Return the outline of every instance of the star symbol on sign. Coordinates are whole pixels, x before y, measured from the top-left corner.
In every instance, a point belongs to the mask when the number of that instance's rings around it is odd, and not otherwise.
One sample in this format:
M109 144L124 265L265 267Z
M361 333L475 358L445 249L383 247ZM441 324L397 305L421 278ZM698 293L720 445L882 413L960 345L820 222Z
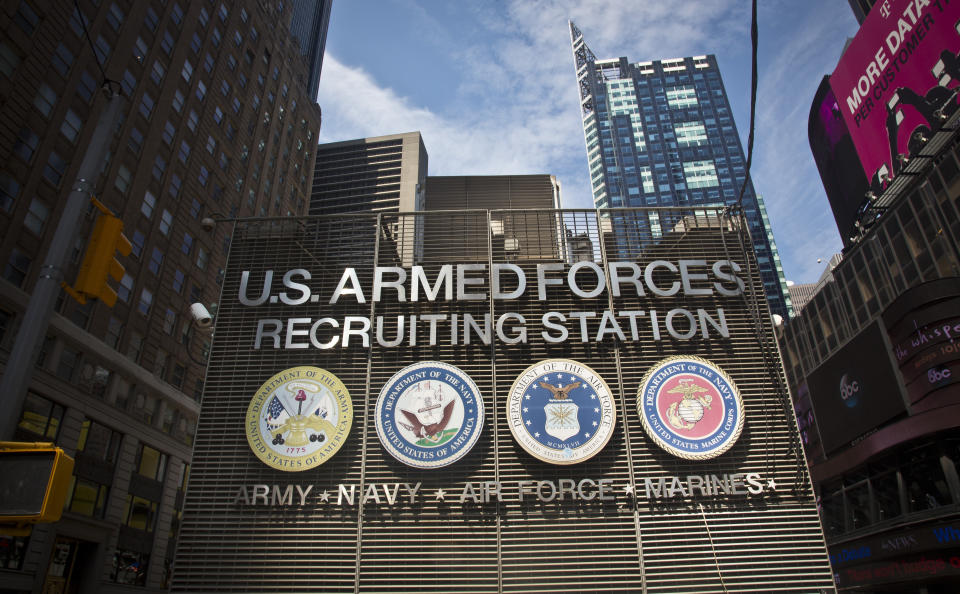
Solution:
M590 398L593 400L597 399L596 398L596 394L594 394L596 393L592 394L591 393Z
M593 421L592 424L592 426L596 427L599 424L595 421Z
M531 397L531 396L529 393L525 395L525 399L529 400Z
M524 408L522 409L524 413L526 413L530 410L526 407L522 407Z
M561 380L562 378L562 374L558 373L556 376L557 380Z
M772 478L767 481L767 486L769 490L774 491L776 490L776 485L775 480Z
M600 408L594 408L594 412L597 413L601 412L600 411Z
M442 489L437 489L435 499L438 501L445 501L445 491Z
M534 435L537 438L541 437L540 436L539 432L535 432Z
M571 382L575 380L576 379L575 376L571 375L568 375L569 379Z
M330 496L329 492L325 490L319 494L319 498L322 502L327 503L329 502L329 498Z
M585 432L584 435L587 439L588 438L592 435L588 432Z
M624 489L625 493L629 496L634 494L634 485L632 484L628 484Z
M532 421L528 420L526 422L527 427L528 425L529 427L532 423Z

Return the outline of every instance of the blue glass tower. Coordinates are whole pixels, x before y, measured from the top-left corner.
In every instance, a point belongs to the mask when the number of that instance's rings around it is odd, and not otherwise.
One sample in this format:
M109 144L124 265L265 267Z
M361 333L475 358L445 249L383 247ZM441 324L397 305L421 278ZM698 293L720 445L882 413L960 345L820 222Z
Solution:
M599 61L586 44L581 32L571 21L570 31L581 102L583 123L594 204L598 208L676 206L721 206L735 203L746 174L746 161L714 55L709 55L631 63L624 57ZM747 184L743 205L771 312L787 318L790 310L789 297L768 220L751 183ZM654 236L660 233L662 222L654 211L646 223Z

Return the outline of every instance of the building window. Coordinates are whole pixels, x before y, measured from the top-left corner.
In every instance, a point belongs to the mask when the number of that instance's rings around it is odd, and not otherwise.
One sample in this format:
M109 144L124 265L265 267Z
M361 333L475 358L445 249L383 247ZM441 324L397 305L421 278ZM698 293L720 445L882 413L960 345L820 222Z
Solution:
M195 219L200 217L203 210L201 202L195 198L192 201L190 211L190 216Z
M21 416L17 426L17 433L25 432L24 437L28 438L38 436L47 441L56 441L62 422L64 411L63 407L37 394L28 391L27 395L24 401Z
M12 76L13 72L20 62L19 56L5 43L0 42L0 70L5 76L10 77Z
M120 83L122 90L127 96L133 96L137 83L136 78L129 69L125 70L124 74Z
M151 71L151 79L155 84L160 85L165 75L165 69L159 60L156 60Z
M121 320L113 316L111 316L108 322L105 338L106 343L113 348L118 348L120 337L122 333L123 325Z
M164 210L161 216L161 220L160 222L159 229L164 235L168 235L172 225L173 218L172 214L168 210Z
M80 437L78 441L77 450L95 458L112 464L117 461L122 438L122 434L87 418L82 422Z
M196 264L200 270L204 270L208 262L208 255L202 246L199 246Z
M174 3L171 12L171 20L179 27L182 23L184 14L183 10L178 3Z
M29 209L24 218L24 226L38 236L42 234L49 216L49 207L43 202L35 197L31 202Z
M152 292L145 288L143 288L141 294L140 299L138 305L138 311L144 315L148 315L152 304L153 297Z
M197 33L194 33L192 38L191 45L191 49L194 54L198 53L202 47L202 41L200 37Z
M190 234L185 232L184 234L183 241L181 247L182 252L186 255L190 254L192 250L194 240Z
M172 55L174 44L174 39L169 31L165 31L163 38L161 42L161 46L164 52L168 57Z
M197 114L194 110L191 110L187 120L187 125L191 131L195 132L198 124L199 118Z
M17 140L14 145L13 152L23 160L29 163L33 156L39 143L39 136L29 128L24 127L19 130Z
M119 298L127 304L133 289L134 283L133 277L125 273L119 284L117 293Z
M175 92L173 100L172 105L176 112L181 113L185 102L185 98L182 92L178 88Z
M158 181L162 181L163 176L165 172L166 162L161 155L156 155L155 160L152 172L153 177Z
M182 388L185 374L185 366L175 362L171 376L171 385L179 389ZM166 419L165 417L164 428L165 432L169 433L169 429L170 429L166 423ZM171 414L176 412L168 410Z
M139 230L134 230L131 240L131 254L138 259L141 257L145 242L145 235Z
M96 39L94 50L95 55L101 64L106 64L109 58L112 48L102 35Z
M15 12L14 20L19 27L29 36L33 33L40 19L27 2L21 0L20 4L16 13Z
M160 270L163 260L163 255L162 251L158 248L154 246L152 253L150 261L148 266L150 271L157 275L159 274Z
M161 350L158 350L155 357L153 373L161 379L166 380L168 356L166 352ZM151 419L155 411L150 411ZM159 406L159 402L157 402L157 406Z
M211 73L213 69L215 62L213 57L210 53L206 53L204 61L204 68L207 73Z
M52 151L49 155L47 163L44 168L43 176L56 187L59 187L61 181L66 169L67 165L66 161L57 153Z
M174 274L173 287L174 291L179 294L183 294L183 289L185 282L185 275L180 269L176 269Z
M148 189L145 193L142 205L141 206L141 213L149 219L151 216L156 204L156 198Z
M51 62L56 71L60 73L62 77L66 77L74 59L73 55L65 45L61 42L56 49L51 59Z
M131 173L129 169L120 164L115 182L115 186L120 192L125 194L129 187L131 182Z
M144 92L141 98L140 106L139 107L139 111L144 118L148 120L150 119L154 105L154 100L150 97L148 93Z
M134 52L134 57L137 63L143 64L144 63L149 50L147 43L142 39L144 38L138 36L138 37L135 43Z
M45 117L49 117L57 98L56 94L49 85L45 83L41 83L34 100L34 105Z
M141 444L137 456L136 466L138 474L147 478L159 481L163 480L164 475L167 463L167 455L157 450L143 444Z
M184 80L189 83L191 79L193 73L193 69L192 65L189 60L185 60L181 73Z
M0 208L7 212L11 211L20 192L20 184L5 170L0 173Z
M71 480L66 501L65 510L74 513L95 518L103 518L108 491L108 486L92 481L74 476Z
M88 72L85 70L81 72L80 81L77 86L77 93L85 102L90 103L94 93L99 86L98 84Z
M180 161L184 164L186 164L190 154L191 149L188 143L185 140L181 142L180 148L178 152L178 157Z
M112 3L106 16L106 20L115 31L119 31L120 28L124 20L124 13L116 3Z
M17 286L22 288L30 267L32 260L19 249L15 247L11 251L10 257L4 269L3 278Z
M141 151L144 138L142 134L136 127L131 128L130 137L128 143L128 147L135 155L139 156Z
M139 361L142 352L144 337L136 332L131 332L128 341L126 356L135 362Z
M207 185L209 177L209 171L204 167L206 166L201 166L198 175L198 180L201 185L205 187Z

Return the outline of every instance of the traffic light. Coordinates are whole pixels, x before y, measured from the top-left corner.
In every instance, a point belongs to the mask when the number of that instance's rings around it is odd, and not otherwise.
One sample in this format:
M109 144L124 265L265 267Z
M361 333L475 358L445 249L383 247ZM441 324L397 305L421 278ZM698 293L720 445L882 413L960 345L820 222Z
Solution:
M0 442L0 476L5 477L0 483L0 526L49 522L60 520L74 466L74 460L61 449L49 443Z
M109 307L113 307L117 299L117 294L107 283L108 276L119 282L126 271L115 255L128 256L131 252L132 246L130 242L123 234L123 222L111 214L108 209L94 199L94 204L103 212L97 219L75 283L73 287L63 284L63 288L81 304L85 304L87 299L99 299Z

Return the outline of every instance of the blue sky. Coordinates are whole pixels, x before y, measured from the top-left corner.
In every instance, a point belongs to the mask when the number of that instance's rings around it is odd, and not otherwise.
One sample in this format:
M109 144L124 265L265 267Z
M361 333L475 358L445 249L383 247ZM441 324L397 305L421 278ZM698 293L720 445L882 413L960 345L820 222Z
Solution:
M748 130L750 73L749 3L745 0L699 0L687 2L604 0L375 0L334 0L319 93L323 115L321 143L418 130L424 135L431 175L465 175L551 173L561 180L564 208L592 208L586 157L567 22L572 18L599 59L625 56L636 61L715 53L745 148ZM765 0L760 2L759 85L753 175L755 187L764 196L787 278L799 283L816 281L830 255L842 247L808 144L806 130L809 107L822 76L833 70L847 39L858 27L846 0Z

